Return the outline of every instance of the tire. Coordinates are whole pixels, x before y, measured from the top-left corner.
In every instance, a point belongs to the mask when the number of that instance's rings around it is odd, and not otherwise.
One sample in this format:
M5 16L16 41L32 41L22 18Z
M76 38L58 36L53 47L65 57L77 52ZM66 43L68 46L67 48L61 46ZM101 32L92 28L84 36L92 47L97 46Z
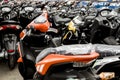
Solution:
M32 79L34 74L36 70L35 71L35 66L31 64L34 64L32 63L31 62L26 60L26 62L24 63L20 62L22 63L18 63L18 68L21 75L24 79ZM26 64L25 65L25 63L26 63Z
M37 71L36 73L35 71L34 77L33 75L33 80L42 80L42 79Z
M16 55L15 54L13 55L8 55L8 66L10 70L14 69L17 63Z
M21 61L21 63L18 63L18 68L19 72L24 79L25 75L25 70L24 65Z

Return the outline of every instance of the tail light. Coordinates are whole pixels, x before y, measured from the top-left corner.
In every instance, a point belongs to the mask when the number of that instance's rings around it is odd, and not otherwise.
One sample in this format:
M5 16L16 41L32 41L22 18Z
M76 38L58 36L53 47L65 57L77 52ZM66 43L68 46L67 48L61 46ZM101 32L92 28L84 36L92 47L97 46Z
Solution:
M10 53L14 52L14 50L7 50L8 53Z
M1 26L0 30L6 30L8 28L16 30L21 28L19 27L21 26L16 25L3 25L5 26Z

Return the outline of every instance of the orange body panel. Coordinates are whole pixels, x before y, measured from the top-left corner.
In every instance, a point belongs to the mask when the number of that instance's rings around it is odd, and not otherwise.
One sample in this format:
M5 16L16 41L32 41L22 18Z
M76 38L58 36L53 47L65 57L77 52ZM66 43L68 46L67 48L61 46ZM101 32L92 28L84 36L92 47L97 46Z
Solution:
M36 64L36 68L38 66L44 65L41 72L39 70L38 72L43 75L45 75L48 69L51 65L60 63L69 62L82 62L86 63L92 60L97 58L99 55L98 53L94 52L93 52L89 55L77 55L75 56L76 55L72 56L68 55L70 56L66 55L55 54L51 54L44 58L43 60Z
M32 26L37 30L41 31L42 32L47 32L49 28L51 25L51 24L48 20L48 13L47 12L43 12L40 16L44 16L46 18L46 22L42 23L35 23L34 20L29 24L28 25L28 29L31 25ZM41 18L36 19L39 21Z
M22 55L20 48L20 44L18 44L18 51L20 56L17 61L18 62L23 62Z
M20 40L23 36L24 38L25 33L23 30L20 34Z
M45 23L42 23L38 24L33 22L28 25L29 26L34 26L35 29L40 31L43 32L47 32L50 26L50 24L47 20Z

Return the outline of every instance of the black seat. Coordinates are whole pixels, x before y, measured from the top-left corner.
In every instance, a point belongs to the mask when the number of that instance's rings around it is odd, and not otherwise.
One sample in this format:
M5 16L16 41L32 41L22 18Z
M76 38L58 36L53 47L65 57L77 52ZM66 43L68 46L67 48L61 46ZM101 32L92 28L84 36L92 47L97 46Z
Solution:
M58 15L54 16L54 19L57 24L62 24L60 23L64 24L70 22L72 20L69 18L62 18Z
M0 25L13 24L19 25L20 23L17 21L10 20L7 20L0 22Z
M95 44L94 46L96 53L97 51L100 55L100 57L104 57L113 56L120 55L120 45L109 45L99 44Z

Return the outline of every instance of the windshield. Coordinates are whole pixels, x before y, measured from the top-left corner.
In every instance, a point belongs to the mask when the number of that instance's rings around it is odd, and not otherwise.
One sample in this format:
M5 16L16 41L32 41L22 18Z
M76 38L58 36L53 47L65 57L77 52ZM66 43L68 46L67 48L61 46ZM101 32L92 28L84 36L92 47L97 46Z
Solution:
M42 15L40 16L33 21L36 23L43 23L47 21L47 19L43 16Z

